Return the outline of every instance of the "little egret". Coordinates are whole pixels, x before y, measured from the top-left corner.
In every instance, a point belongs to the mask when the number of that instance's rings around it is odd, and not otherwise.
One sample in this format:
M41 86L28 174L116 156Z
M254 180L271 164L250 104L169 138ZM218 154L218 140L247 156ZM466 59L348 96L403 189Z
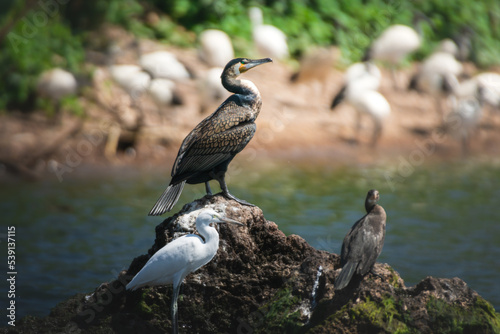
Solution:
M188 274L197 270L211 261L216 254L219 246L219 235L216 229L209 224L214 223L231 223L244 226L244 224L225 217L211 209L208 209L201 212L196 219L196 228L201 237L197 235L193 234L186 235L176 239L166 245L154 254L126 287L127 290L135 290L141 287L147 286L163 285L173 283L173 288L172 305L171 309L172 317L172 333L178 333L177 314L177 303L180 287L184 279Z
M341 252L341 262L342 270L335 280L335 290L340 290L346 287L349 283L353 275L356 274L363 276L371 271L376 261L382 250L385 236L386 216L385 210L381 206L377 204L379 199L379 191L371 189L368 193L365 202L365 207L367 214L357 221L352 227L344 239Z

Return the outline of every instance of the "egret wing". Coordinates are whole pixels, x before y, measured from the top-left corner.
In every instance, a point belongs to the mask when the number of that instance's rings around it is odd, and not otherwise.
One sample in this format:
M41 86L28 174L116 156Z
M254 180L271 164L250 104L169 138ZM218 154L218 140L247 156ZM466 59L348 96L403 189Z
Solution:
M202 239L196 235L187 235L174 240L166 245L153 255L139 272L126 287L133 290L146 285L156 285L174 283L174 279L178 277L190 269L190 265L193 261L192 256L196 249L203 245Z

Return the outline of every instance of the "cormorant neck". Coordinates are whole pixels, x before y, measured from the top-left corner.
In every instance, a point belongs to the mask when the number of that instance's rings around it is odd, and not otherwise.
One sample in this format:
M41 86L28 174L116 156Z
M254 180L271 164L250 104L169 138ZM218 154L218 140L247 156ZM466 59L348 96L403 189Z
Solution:
M254 100L260 100L260 93L256 86L251 81L247 80L224 76L222 79L222 83L224 87L229 91L236 94L242 95L246 97L252 98Z
M376 202L375 204L369 202L371 201L367 200L365 202L365 209L367 213L369 213L377 206Z

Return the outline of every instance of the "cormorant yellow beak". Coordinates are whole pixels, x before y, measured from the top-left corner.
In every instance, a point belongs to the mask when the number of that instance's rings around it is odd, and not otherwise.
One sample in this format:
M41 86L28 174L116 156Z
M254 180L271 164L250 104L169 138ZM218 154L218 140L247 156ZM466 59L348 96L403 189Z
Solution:
M274 61L270 58L262 58L264 59L260 59L252 60L253 59L247 60L249 61L245 63L241 62L240 64L239 71L241 73L243 73L256 66L270 62Z

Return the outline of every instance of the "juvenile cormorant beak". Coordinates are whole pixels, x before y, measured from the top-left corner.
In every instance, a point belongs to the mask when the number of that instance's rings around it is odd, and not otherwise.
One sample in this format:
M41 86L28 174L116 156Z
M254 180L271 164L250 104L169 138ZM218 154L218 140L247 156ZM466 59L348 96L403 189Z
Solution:
M262 59L257 59L255 60L249 59L245 62L242 62L239 68L240 73L246 72L247 71L252 68L266 63L272 62L274 61L270 58L264 58Z

